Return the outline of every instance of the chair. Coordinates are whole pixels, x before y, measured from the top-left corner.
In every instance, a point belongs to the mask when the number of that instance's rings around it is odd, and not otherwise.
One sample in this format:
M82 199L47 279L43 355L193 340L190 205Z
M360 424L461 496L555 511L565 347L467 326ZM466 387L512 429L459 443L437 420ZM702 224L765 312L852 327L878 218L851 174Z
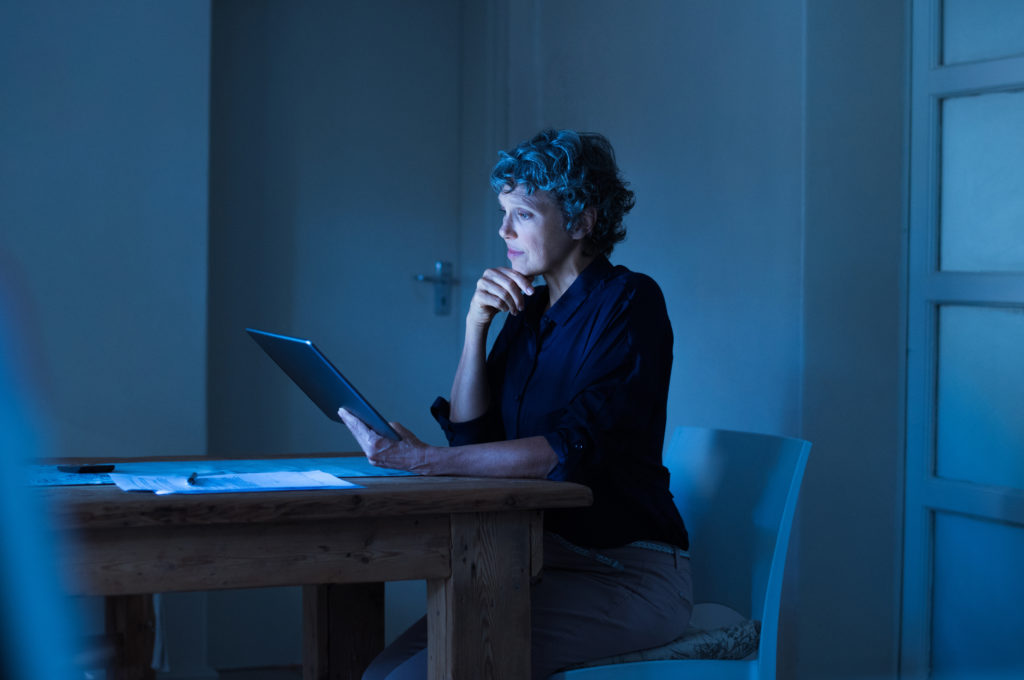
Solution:
M664 460L671 473L671 489L690 534L695 606L689 630L682 638L663 647L605 659L552 675L548 680L648 680L667 678L695 678L775 680L778 628L784 570L794 513L811 444L802 440L762 434L679 426L674 432ZM748 619L760 619L760 634L755 653L743 659L693 658L694 645L685 646L689 637Z

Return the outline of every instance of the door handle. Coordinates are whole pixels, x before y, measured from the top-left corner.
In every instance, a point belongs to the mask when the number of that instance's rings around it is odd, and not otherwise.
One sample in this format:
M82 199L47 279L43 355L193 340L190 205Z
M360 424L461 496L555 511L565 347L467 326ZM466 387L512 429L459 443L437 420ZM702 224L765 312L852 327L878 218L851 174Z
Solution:
M443 261L436 261L434 267L434 275L417 274L414 278L418 281L432 283L434 287L435 298L434 303L434 315L448 315L451 311L451 300L452 286L460 282L452 276L453 267L451 262Z

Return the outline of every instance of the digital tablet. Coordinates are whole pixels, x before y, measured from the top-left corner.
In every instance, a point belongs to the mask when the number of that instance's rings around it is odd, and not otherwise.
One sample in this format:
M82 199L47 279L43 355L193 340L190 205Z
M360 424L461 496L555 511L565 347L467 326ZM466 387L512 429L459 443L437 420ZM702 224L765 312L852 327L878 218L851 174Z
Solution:
M343 406L355 414L372 429L382 436L395 440L402 439L388 423L310 340L291 337L259 330L249 328L245 330L256 342L311 400L331 419L338 422L343 422L337 412Z

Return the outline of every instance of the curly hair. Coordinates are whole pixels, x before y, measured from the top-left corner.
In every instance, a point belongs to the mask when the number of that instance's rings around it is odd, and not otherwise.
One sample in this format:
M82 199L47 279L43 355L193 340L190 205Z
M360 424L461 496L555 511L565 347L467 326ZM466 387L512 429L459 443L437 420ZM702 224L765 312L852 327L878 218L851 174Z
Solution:
M568 231L572 229L585 210L590 207L595 208L596 218L592 230L586 240L588 254L610 255L615 245L624 239L626 230L621 220L635 205L634 194L622 178L615 160L613 148L607 138L600 134L548 129L521 143L512 150L499 152L499 160L491 172L490 183L495 192L511 191L521 183L530 194L538 190L548 191L559 203Z

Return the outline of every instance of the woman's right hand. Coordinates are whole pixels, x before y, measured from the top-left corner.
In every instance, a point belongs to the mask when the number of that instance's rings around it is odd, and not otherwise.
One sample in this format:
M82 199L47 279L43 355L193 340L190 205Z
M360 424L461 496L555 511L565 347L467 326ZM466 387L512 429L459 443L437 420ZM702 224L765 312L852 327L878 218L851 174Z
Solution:
M508 312L515 315L525 309L525 296L532 295L534 291L531 280L524 275L508 267L497 267L486 270L477 282L475 292L471 300L467 317L467 326L473 325L484 329L488 327L495 315L501 312Z

